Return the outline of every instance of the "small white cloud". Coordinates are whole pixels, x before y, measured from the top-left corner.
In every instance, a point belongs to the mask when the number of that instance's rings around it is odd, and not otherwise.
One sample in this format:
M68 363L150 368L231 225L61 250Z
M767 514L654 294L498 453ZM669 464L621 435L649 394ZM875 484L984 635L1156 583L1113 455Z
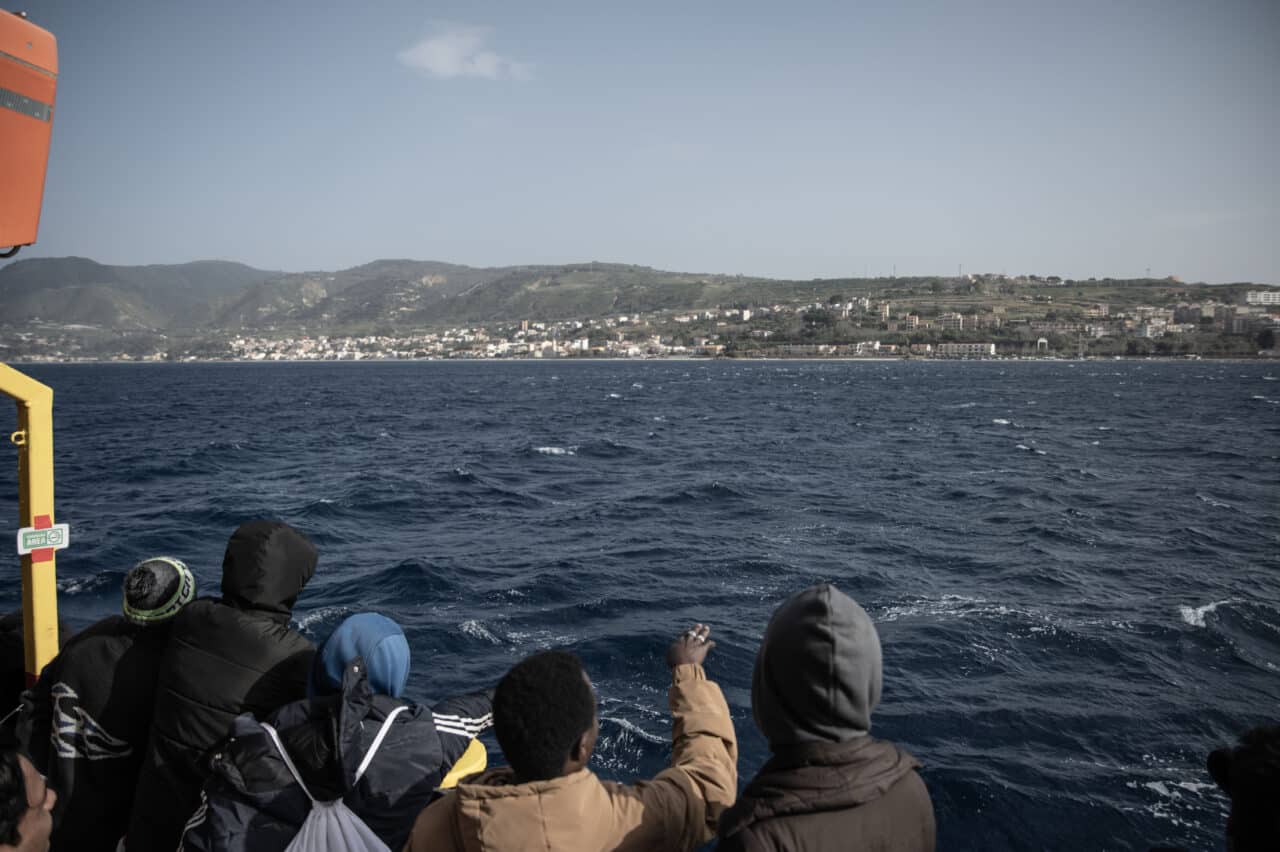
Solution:
M532 74L532 65L509 59L484 48L489 32L486 28L454 26L445 28L398 54L401 63L408 67L422 71L438 78L477 77L488 79L504 79L528 80Z

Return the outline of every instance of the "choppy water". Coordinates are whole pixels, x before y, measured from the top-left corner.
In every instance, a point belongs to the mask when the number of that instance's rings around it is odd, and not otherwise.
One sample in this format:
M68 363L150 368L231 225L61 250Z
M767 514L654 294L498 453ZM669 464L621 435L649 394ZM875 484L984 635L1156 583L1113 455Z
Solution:
M663 653L668 638L695 620L713 623L719 644L708 669L726 690L741 737L744 781L766 757L749 712L752 655L771 610L787 593L821 579L837 582L877 618L885 649L885 691L874 732L902 743L924 761L944 849L1143 849L1162 840L1211 849L1221 835L1226 805L1203 770L1205 754L1254 724L1280 720L1280 365L1228 363L465 363L31 367L56 392L58 519L72 523L73 547L59 558L62 613L78 626L117 608L122 573L138 558L164 551L189 560L206 591L215 592L223 544L236 524L254 516L279 516L305 529L322 551L319 574L299 602L298 621L317 640L351 611L382 610L406 627L415 658L410 693L427 699L495 680L520 656L564 644L583 656L604 701L597 771L623 779L656 772L668 756ZM8 557L2 604L16 605L16 557ZM4 488L0 516L16 518L16 497Z

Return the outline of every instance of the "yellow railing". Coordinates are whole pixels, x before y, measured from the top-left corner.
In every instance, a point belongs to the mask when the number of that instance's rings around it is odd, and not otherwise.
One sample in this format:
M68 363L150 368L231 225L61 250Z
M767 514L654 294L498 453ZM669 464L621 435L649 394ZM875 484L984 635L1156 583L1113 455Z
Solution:
M5 365L0 363L0 390L17 402L17 430L10 436L18 451L19 509L21 527L46 527L54 523L54 506L52 389ZM58 627L55 573L56 554L52 549L21 556L25 662L28 683L32 683L42 669L58 653Z

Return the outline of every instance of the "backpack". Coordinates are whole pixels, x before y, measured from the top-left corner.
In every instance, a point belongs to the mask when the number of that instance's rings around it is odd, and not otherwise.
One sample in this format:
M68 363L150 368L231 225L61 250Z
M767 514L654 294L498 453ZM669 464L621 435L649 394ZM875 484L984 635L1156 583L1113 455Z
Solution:
M311 802L312 807L299 831L286 848L286 852L382 852L393 852L340 798L332 801L318 801L311 795L274 728L266 723L260 723L271 739L293 777ZM381 726L358 768L353 783L357 784L370 765L397 715L409 708L401 705L391 712Z

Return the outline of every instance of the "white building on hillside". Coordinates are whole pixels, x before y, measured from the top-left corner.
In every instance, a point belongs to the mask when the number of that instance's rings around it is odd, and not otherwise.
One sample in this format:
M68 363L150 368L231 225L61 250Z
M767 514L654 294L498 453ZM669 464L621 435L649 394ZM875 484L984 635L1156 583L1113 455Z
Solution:
M936 345L935 357L942 358L983 358L996 357L996 348L994 342L978 343L966 343L940 343Z

